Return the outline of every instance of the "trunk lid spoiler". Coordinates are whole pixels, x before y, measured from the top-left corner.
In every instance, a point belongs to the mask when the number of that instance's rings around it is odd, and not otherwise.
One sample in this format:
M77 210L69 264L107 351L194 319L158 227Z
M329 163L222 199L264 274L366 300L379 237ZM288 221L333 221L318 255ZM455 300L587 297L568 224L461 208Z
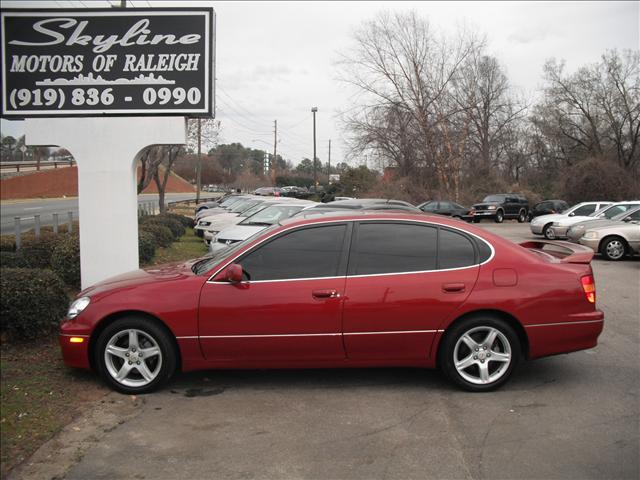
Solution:
M537 253L543 253L554 258L561 263L582 264L589 264L594 256L593 250L585 246L563 241L556 241L537 240L518 243L522 247L531 250Z

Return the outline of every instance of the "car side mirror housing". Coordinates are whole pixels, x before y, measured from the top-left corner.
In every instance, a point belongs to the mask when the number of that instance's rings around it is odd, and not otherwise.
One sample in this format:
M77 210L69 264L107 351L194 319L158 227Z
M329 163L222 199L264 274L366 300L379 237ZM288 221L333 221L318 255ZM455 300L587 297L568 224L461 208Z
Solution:
M573 212L568 215L571 217L575 216L575 212L574 214Z
M238 264L233 263L228 266L225 272L225 277L224 277L226 281L233 284L242 282L243 272L242 266Z

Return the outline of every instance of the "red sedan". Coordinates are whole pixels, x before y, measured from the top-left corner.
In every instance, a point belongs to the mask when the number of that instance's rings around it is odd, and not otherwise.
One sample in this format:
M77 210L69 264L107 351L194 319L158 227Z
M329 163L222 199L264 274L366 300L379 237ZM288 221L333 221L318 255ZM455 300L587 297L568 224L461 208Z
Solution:
M177 371L222 368L285 368L402 366L440 368L453 382L470 391L487 391L505 383L520 360L592 348L603 328L604 314L595 307L595 284L590 263L593 252L585 247L562 242L530 242L518 245L469 224L440 217L402 212L344 212L290 219L267 229L215 257L136 271L104 281L80 293L61 326L60 341L65 362L70 366L96 369L114 389L128 393L144 393L159 387Z

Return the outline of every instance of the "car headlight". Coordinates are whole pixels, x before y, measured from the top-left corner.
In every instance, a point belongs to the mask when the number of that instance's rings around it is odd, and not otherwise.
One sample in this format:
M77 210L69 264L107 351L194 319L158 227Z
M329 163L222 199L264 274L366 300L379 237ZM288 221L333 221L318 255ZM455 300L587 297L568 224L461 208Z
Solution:
M587 239L597 239L598 235L597 236L597 232L593 231L589 231L584 234L584 238Z
M489 205L487 209L490 210L496 210L497 207L492 205L490 207Z
M200 223L199 221L199 226L207 226L211 225L211 222L207 221L201 221Z
M90 303L90 297L86 296L77 299L71 304L67 313L67 317L70 319L77 317Z

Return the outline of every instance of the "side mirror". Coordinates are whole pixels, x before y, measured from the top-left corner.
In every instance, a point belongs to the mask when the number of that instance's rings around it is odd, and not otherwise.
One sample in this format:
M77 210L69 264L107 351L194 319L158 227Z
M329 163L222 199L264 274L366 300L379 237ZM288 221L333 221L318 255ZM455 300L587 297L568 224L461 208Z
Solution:
M626 223L628 223L632 221L634 219L630 216L626 217L622 220L622 221Z
M573 212L568 215L570 217L571 217L575 216L575 212L574 214Z
M224 278L228 282L233 284L242 282L243 273L241 265L233 263L227 267Z

